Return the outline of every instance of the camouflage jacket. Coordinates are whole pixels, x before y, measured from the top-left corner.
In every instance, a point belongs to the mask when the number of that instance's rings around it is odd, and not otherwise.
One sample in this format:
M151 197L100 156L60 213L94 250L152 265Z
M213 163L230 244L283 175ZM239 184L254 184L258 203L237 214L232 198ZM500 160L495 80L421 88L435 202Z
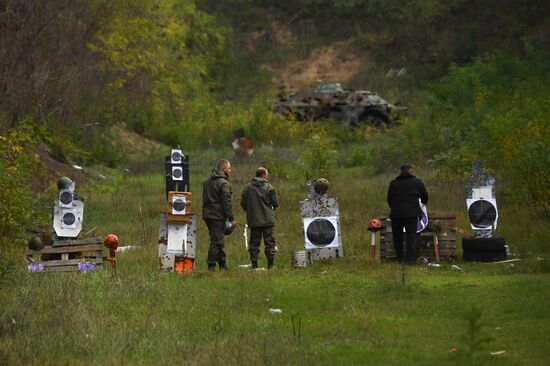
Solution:
M275 225L275 215L274 210L279 206L278 197L273 186L268 183L266 179L254 177L251 182L246 185L242 193L241 200L241 206L247 213L247 222L250 227L258 227L271 226Z
M209 178L203 182L203 196L202 211L203 219L222 220L227 220L231 221L235 219L232 210L232 203L231 199L232 195L232 191L231 186L226 175L222 175L214 170Z

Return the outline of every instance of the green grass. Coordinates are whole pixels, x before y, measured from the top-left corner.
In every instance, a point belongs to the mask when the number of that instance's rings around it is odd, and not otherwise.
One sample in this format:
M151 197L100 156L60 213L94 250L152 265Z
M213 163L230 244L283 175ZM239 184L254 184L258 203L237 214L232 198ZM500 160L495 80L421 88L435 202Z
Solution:
M287 151L279 169L290 172L290 179L272 179L281 196L281 206L277 213L277 235L279 250L274 271L252 271L236 267L248 262L241 226L228 238L226 246L231 271L210 273L205 269L208 237L204 223L198 220L197 270L187 277L157 271L157 249L158 215L164 207L163 163L158 163L158 173L145 176L114 174L100 184L77 188L86 200L85 231L97 226L97 236L116 232L124 245L140 245L136 250L118 254L118 270L105 269L89 273L28 274L22 260L15 264L14 272L0 275L0 364L12 365L23 364L229 364L303 365L394 364L466 364L547 365L547 346L550 341L550 320L546 304L550 296L550 265L547 260L535 258L547 256L548 224L529 221L523 208L501 206L499 232L505 236L513 251L526 255L522 261L511 264L487 264L457 263L463 270L454 270L448 264L441 268L407 267L368 260L368 233L365 229L366 220L387 210L384 200L388 182L394 174L367 176L360 168L340 169L332 180L330 193L339 199L345 259L321 262L302 269L291 269L290 262L292 251L304 248L298 202L306 197L303 179L293 166L292 153ZM430 209L457 211L457 226L469 232L461 182L451 185L439 183L433 171L419 169L418 175L424 179L432 197ZM201 181L208 175L217 158L230 152L205 151L192 157L191 183L193 195L192 210L200 215ZM250 178L265 152L260 148L257 162L234 162L233 183L237 220L244 223L244 213L238 207L238 199L243 186ZM270 314L269 308L283 309L281 314ZM491 356L490 352L506 350L503 356ZM516 222L518 212L527 219Z
M545 300L550 297L550 279L547 268L535 262L518 263L513 267L505 265L463 265L462 272L446 268L432 270L425 267L407 268L403 284L402 268L394 264L378 264L350 258L328 263L318 263L306 269L279 268L273 271L233 270L227 273L198 271L186 277L156 271L156 248L149 246L121 255L117 272L99 271L86 274L28 274L19 270L13 284L4 287L1 316L0 356L8 364L159 364L178 363L201 364L216 362L228 364L374 364L461 364L471 356L476 363L521 364L546 364L549 322ZM469 350L468 345L468 313L474 309L481 310L475 338L489 337L491 341ZM489 356L489 351L507 350L504 357ZM282 314L270 314L269 308L282 308ZM448 353L451 347L457 347L457 353Z

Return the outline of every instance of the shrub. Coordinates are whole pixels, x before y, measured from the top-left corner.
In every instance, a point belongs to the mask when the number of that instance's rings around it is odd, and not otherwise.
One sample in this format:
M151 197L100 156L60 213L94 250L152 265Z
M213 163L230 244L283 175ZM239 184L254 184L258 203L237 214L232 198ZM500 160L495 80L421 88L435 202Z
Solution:
M0 135L0 180L0 237L7 238L14 238L23 236L24 228L32 224L35 218L33 207L33 194L29 187L29 182L33 179L39 179L40 167L39 159L35 152L35 143L32 130L24 125L20 125L17 129L10 130L4 135Z
M334 140L322 133L320 134L314 134L304 142L298 163L304 173L310 178L323 177L329 179L333 176L336 163L336 152L334 149Z

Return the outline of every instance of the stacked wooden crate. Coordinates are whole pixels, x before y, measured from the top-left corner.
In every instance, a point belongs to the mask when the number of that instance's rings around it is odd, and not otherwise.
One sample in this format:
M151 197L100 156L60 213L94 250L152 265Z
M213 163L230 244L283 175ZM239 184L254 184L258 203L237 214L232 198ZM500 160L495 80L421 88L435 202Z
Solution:
M79 270L79 263L92 263L96 266L103 264L103 252L104 246L102 238L89 238L78 240L56 240L50 245L45 245L42 249L38 250L27 249L27 258L30 263L41 263L44 267L44 271L75 271Z
M452 212L429 212L429 221L436 220L441 224L441 229L437 234L440 250L440 261L451 261L456 259L456 214ZM379 255L382 260L387 260L391 261L396 259L393 241L391 222L387 214L382 214L380 218L384 226L380 233L380 251ZM434 232L427 228L426 230L418 234L416 249L416 258L424 257L431 261L435 260ZM404 250L406 253L406 244L404 244Z

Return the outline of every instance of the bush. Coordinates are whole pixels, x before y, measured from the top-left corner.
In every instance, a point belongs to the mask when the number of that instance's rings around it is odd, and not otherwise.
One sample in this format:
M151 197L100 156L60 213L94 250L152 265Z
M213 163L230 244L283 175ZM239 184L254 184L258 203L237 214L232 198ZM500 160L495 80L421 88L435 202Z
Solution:
M509 194L517 201L524 201L535 215L550 217L550 146L546 145L541 141L535 141L524 146L515 158L512 164L510 184L508 188Z
M331 138L323 134L314 134L304 142L298 163L302 170L308 178L312 178L323 177L329 179L333 176L336 163L336 152L334 149L334 140Z
M33 193L29 188L29 182L33 179L39 179L41 170L39 159L35 152L35 143L32 130L21 124L17 129L10 130L4 135L0 135L0 181L0 237L5 239L22 237L26 228L33 224L36 220L33 207Z

